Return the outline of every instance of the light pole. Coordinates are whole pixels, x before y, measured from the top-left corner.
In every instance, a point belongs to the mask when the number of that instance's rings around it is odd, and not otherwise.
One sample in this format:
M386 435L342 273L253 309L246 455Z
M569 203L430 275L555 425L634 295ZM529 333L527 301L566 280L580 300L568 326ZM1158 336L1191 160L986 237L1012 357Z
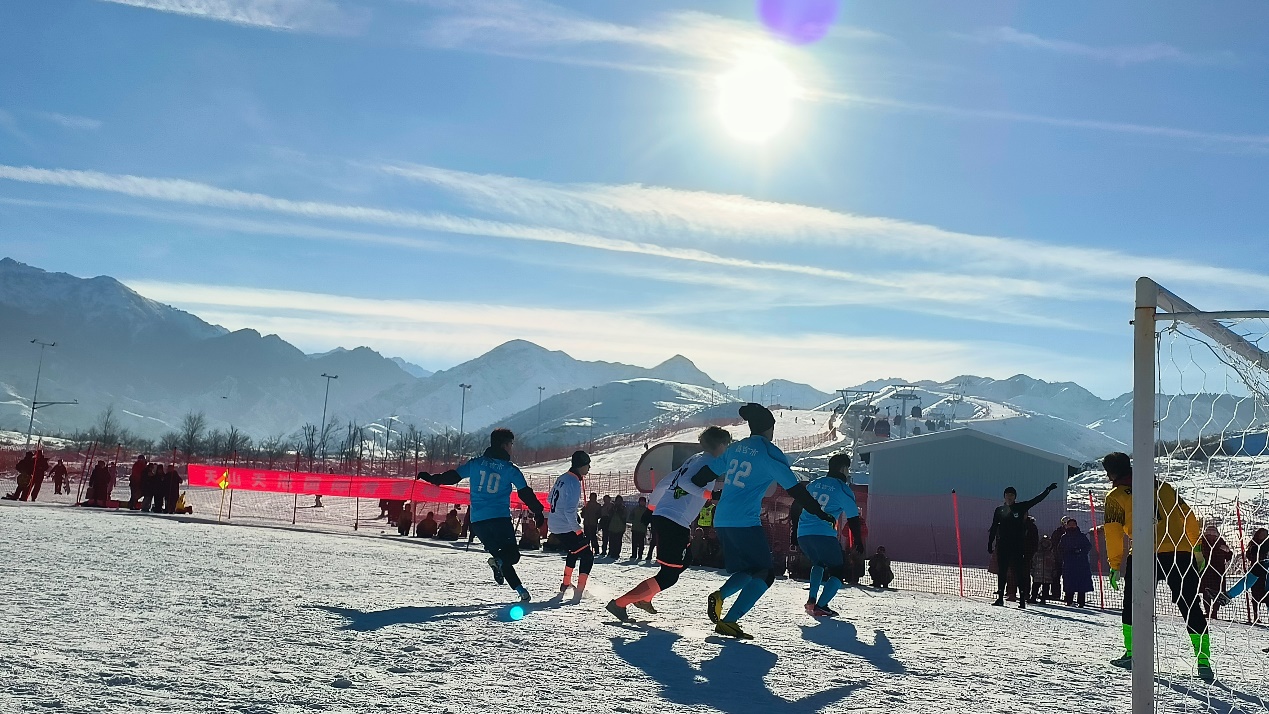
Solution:
M467 391L472 388L472 384L460 383L460 387L462 390L462 401L460 413L460 432L458 442L458 455L462 456L462 442L464 437L465 421L465 404Z
M540 437L541 425L542 421L541 410L542 401L545 388L544 386L539 386L539 397L537 421L537 430L539 433L539 439Z
M36 339L32 339L30 344L38 344L40 347L40 354L37 367L37 376L35 382L34 393L31 402L31 412L26 441L26 448L30 447L31 440L33 432L33 424L35 412L38 408L45 406L61 404L77 404L77 400L69 402L60 401L42 402L38 402L38 390L40 379L42 372L42 361L44 349L48 347L55 347L57 342L46 343Z
M333 375L322 373L320 376L326 380L326 385L321 424L320 431L318 436L321 441L321 459L324 461L326 453L326 442L325 425L330 386L331 380L338 379L338 375Z

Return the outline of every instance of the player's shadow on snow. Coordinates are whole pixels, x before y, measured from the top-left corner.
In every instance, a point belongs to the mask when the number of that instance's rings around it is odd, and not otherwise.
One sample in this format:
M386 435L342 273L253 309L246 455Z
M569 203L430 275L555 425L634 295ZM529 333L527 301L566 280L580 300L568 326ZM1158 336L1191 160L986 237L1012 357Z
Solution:
M815 711L840 703L864 684L845 684L814 692L795 700L786 700L767 689L763 679L777 665L777 655L755 645L726 641L716 657L702 662L698 667L673 651L673 646L680 638L679 634L640 624L645 634L633 639L611 637L614 653L624 661L646 673L660 687L660 696L678 704L704 706L729 714L765 712L774 714ZM813 679L805 679L809 690ZM801 666L786 661L786 666Z
M375 611L365 611L343 607L316 605L310 607L328 612L343 618L347 621L340 629L364 632L377 630L395 625L418 624L447 620L464 619L490 616L492 609L488 606L459 606L401 607Z
M906 667L894 657L894 647L882 629L874 630L874 644L867 644L860 639L855 625L847 621L828 619L821 619L814 625L801 625L803 637L807 640L828 648L863 658L880 671L898 674L907 673Z
M1186 681L1165 676L1156 676L1156 682L1183 696L1189 697L1204 705L1206 714L1241 714L1250 710L1243 703L1255 705L1255 710L1260 711L1265 710L1267 701L1263 698L1237 691L1217 680L1209 686L1205 684L1196 688ZM1225 701L1218 697L1223 692L1240 701Z

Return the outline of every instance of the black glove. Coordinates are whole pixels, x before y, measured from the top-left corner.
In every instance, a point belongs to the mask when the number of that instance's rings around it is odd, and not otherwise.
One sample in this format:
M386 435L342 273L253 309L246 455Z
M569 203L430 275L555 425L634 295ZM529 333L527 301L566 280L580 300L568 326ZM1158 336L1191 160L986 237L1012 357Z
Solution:
M1057 489L1059 485L1055 482L1049 485L1046 490L1048 491L1052 491Z
M534 521L538 528L542 528L541 527L545 521L545 517L542 511L534 511L533 514Z
M987 552L990 554L994 553L993 552L993 546L990 542L987 548Z
M424 480L430 482L431 474L425 471L421 471L416 475L416 480Z

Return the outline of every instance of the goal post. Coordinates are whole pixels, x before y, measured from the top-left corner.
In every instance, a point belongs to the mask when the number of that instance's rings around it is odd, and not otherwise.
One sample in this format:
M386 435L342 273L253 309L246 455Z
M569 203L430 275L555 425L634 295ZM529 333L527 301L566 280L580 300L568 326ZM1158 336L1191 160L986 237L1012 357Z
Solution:
M1204 312L1144 276L1136 282L1132 427L1132 540L1135 556L1131 572L1132 714L1154 714L1157 703L1172 711L1269 711L1263 685L1262 638L1252 626L1269 594L1246 603L1247 623L1241 621L1242 602L1228 605L1230 616L1218 619L1217 594L1226 590L1226 576L1233 578L1255 570L1255 560L1269 559L1269 546L1254 558L1237 558L1244 552L1246 528L1269 524L1269 375L1269 310ZM1184 594L1180 601L1156 597L1156 566L1170 589ZM1201 664L1206 662L1209 644L1215 682L1205 681ZM1174 488L1156 486L1156 479ZM1192 609L1201 605L1201 617Z

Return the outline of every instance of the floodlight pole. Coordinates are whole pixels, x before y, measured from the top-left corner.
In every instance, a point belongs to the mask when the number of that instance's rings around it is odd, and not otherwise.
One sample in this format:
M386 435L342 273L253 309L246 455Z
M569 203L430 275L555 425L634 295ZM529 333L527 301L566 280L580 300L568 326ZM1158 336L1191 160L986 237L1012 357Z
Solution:
M31 439L33 431L33 423L38 397L38 390L40 379L42 372L42 360L45 348L56 346L56 342L51 342L47 343L33 338L30 343L40 345L40 353L37 368L37 376L35 382L34 393L31 402L31 411L26 442L26 448L30 448Z
M320 431L318 437L321 441L321 458L323 463L326 455L326 437L324 429L326 421L329 392L331 380L338 379L338 375L330 375L323 372L320 376L326 380L326 385Z
M1154 633L1155 575L1155 480L1156 318L1160 291L1157 284L1144 276L1136 282L1136 305L1134 318L1133 447L1132 506L1133 525L1130 537L1136 548L1137 561L1131 571L1132 601L1124 605L1132 609L1132 653L1131 698L1133 714L1154 714L1153 694L1155 663ZM1110 563L1112 568L1120 567L1120 563Z
M465 421L465 407L466 393L473 386L465 383L460 383L460 387L462 390L462 401L460 411L460 433L458 441L458 446L459 456L461 456L462 444L464 435Z

